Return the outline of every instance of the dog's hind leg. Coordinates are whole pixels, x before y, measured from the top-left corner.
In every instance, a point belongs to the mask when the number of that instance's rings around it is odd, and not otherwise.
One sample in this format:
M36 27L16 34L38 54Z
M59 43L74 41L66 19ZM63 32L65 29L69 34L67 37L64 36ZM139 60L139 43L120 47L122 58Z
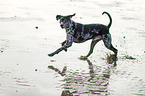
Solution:
M91 44L89 53L85 56L88 57L93 53L93 50L96 44L101 40L102 40L102 38L99 34L99 36L95 36L92 41Z
M117 52L119 51L115 48L113 46L111 42L111 34L103 34L102 37L104 44L107 48L115 53L115 57L117 57Z
M94 40L96 41L92 40L89 53L85 56L88 57L93 53L93 50L95 46L101 39L97 40Z
M90 49L89 53L85 56L81 56L80 59L84 60L88 59L86 58L89 57L93 52L93 50L95 46L102 38L101 36L97 36L95 37L94 37L91 43Z

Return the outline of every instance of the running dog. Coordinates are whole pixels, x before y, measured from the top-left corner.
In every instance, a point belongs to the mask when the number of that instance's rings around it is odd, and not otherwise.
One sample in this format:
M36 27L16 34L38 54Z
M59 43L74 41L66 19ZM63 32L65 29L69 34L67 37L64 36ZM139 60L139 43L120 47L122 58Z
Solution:
M92 40L89 53L85 56L82 56L82 58L86 58L90 56L93 52L93 50L97 42L100 42L98 41L103 40L105 46L110 50L114 52L114 56L117 57L117 52L119 51L115 48L113 46L111 42L111 34L109 32L109 28L110 28L112 23L112 19L109 13L105 12L103 12L102 15L105 14L107 14L110 20L110 24L109 22L108 26L101 24L83 24L74 22L71 18L76 15L75 14L75 12L73 15L69 15L65 16L59 15L56 16L56 19L59 20L61 28L66 30L66 35L67 33L66 39L63 43L62 41L62 47L58 49L54 52L50 54L47 55L51 57L54 56L56 54L57 54L62 51L62 50L67 51L67 48L71 47L74 41L74 43L82 43L88 40L92 39Z

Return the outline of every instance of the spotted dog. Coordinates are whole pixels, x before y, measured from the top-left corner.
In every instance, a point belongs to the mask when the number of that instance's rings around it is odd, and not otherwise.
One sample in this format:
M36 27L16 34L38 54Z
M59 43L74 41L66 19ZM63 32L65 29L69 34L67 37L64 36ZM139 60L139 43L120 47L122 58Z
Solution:
M86 58L90 56L93 52L93 50L97 42L100 42L98 41L103 40L104 44L106 47L114 52L114 56L117 57L117 52L119 51L115 48L113 46L111 42L111 34L109 32L109 28L110 28L112 23L112 19L109 13L105 12L103 12L102 15L105 14L107 14L110 20L109 24L108 25L108 26L101 24L83 24L74 22L71 18L76 15L75 14L66 16L58 15L55 17L57 18L55 19L60 20L60 24L61 28L66 30L66 35L67 33L66 39L63 43L62 41L62 47L61 47L54 52L50 54L47 55L53 57L51 56L55 56L53 55L57 54L62 51L62 50L67 51L67 48L71 47L74 41L74 43L82 43L88 40L92 39L92 40L89 53L85 56L81 56L84 58Z

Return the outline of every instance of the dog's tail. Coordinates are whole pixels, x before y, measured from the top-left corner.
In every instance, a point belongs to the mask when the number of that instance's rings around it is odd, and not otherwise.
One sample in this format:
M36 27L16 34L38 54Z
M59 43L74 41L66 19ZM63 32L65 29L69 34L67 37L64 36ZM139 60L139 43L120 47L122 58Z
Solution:
M110 20L110 22L107 27L110 28L112 24L112 19L109 13L107 12L103 12L102 15L105 14L107 14Z

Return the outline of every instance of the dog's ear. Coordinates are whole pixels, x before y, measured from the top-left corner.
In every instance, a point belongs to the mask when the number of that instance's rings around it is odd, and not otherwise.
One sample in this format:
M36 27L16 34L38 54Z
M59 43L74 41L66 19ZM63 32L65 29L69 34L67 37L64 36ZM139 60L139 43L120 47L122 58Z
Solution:
M59 20L62 16L61 15L57 15L56 18L56 20Z
M75 12L73 15L69 15L70 19L71 18L77 14Z

